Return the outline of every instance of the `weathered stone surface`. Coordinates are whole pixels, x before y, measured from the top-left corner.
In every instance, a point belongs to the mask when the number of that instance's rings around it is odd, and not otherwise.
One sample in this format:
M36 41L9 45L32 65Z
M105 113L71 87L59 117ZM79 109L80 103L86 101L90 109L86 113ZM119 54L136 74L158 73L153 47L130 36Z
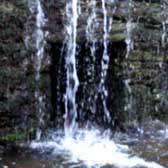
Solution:
M0 1L0 65L0 135L4 136L9 133L21 131L22 132L26 132L27 134L26 139L29 135L34 134L34 132L37 118L36 113L36 107L37 101L35 98L35 91L37 87L35 80L35 52L34 48L28 48L25 43L25 39L27 34L26 29L29 20L29 16L28 7L26 1L15 0L11 1L4 1ZM46 64L42 66L42 74L39 87L42 92L49 96L48 90L50 90L50 79L48 73L49 69ZM48 61L46 57L44 61Z
M109 36L109 47L110 62L106 84L109 92L109 96L107 103L111 114L114 119L113 126L119 125L122 130L125 121L131 121L136 120L140 122L148 116L168 121L168 96L167 92L168 82L168 77L167 36L165 39L166 44L163 48L162 41L163 26L162 23L164 19L163 14L163 8L160 0L134 0L132 9L128 10L128 3L122 0L118 0L114 4L107 0L108 18L113 17L113 22L112 29ZM4 128L9 129L13 127L23 130L27 129L25 125L31 128L36 125L37 116L35 114L37 102L34 95L37 87L35 80L35 55L36 51L33 37L29 42L27 47L25 44L25 37L34 31L36 18L28 12L26 1L22 0L1 0L0 3L0 95L0 128ZM63 123L64 102L64 97L58 93L65 93L66 81L66 77L65 58L60 57L63 41L65 37L65 32L64 25L66 21L65 12L65 0L61 1L55 0L42 0L47 21L43 29L49 33L46 38L47 42L45 49L45 57L42 63L41 78L38 86L43 94L46 95L46 110L50 116L52 122ZM78 109L86 110L84 115L81 111L77 119L83 121L82 117L89 118L95 121L99 124L103 122L101 118L102 113L100 105L97 101L99 111L96 116L90 113L88 109L87 101L85 101L85 107L82 109L80 102L86 99L92 88L99 83L101 67L100 62L103 49L102 38L103 40L103 13L100 0L97 0L96 8L97 18L97 29L96 33L97 41L97 55L95 66L95 81L87 84L84 82L90 78L86 75L88 66L93 62L89 57L90 64L86 63L89 56L89 48L90 42L86 41L86 28L89 11L87 2L84 0L80 0L82 12L78 21L78 33L77 37L78 49L79 54L77 58L77 62L78 72L81 84L79 90L77 102L79 103ZM126 59L126 45L125 40L127 36L126 29L126 24L130 14L134 27L132 31L132 39L134 42L134 49L129 55ZM125 80L129 80L129 88L124 84ZM131 109L127 109L127 105L131 106ZM114 6L116 6L116 10L114 13ZM83 93L87 94L84 97ZM86 86L88 90L84 89Z
M163 5L161 1L143 1L133 0L133 8L129 9L127 1L122 1L118 0L113 5L109 0L107 3L107 12L108 18L113 17L113 22L112 29L110 33L109 40L113 43L110 55L111 59L108 77L108 84L109 96L109 106L110 110L116 118L124 118L131 121L135 119L140 122L146 117L151 115L152 117L161 119L167 122L168 117L167 108L167 101L168 95L166 94L167 84L167 43L163 49L162 43L162 39L164 15L167 15L167 11L163 11ZM56 1L49 4L47 10L57 8L54 15L52 12L48 12L49 20L49 25L47 29L51 32L47 40L53 44L62 43L65 36L63 36L65 30L63 25L65 22L65 2L60 3ZM88 48L86 40L86 28L88 16L90 10L86 1L80 1L82 13L79 17L78 24L78 31L77 42L83 53L84 48L86 53L82 55L88 55ZM132 18L132 22L134 25L132 32L132 39L134 43L134 50L129 55L128 59L125 57L126 53L126 46L124 50L120 45L114 45L118 43L124 44L127 37L126 28L126 24L130 15ZM101 1L97 1L96 5L97 23L98 25L96 35L98 43L102 42L103 34L103 13L101 3ZM118 82L115 81L118 80L124 82L129 79L129 88L131 92L128 89L126 85L122 84L118 92L115 92ZM79 67L79 77L82 84L85 78L81 78L84 72L81 73L80 66ZM130 105L131 109L124 110L123 100L125 102L125 106ZM57 24L57 31L51 28L52 23ZM116 55L115 50L122 53L120 57L115 57L114 54ZM115 103L114 97L116 98L116 102L121 101L116 107L114 101ZM122 117L115 113L119 107L120 108L119 113ZM117 99L117 95L125 97L122 99ZM96 46L101 49L100 43ZM114 6L116 6L116 10L114 13ZM82 44L86 43L85 48ZM109 87L113 86L113 90ZM83 92L87 94L87 90ZM98 61L96 64L100 65ZM85 117L87 118L87 113Z

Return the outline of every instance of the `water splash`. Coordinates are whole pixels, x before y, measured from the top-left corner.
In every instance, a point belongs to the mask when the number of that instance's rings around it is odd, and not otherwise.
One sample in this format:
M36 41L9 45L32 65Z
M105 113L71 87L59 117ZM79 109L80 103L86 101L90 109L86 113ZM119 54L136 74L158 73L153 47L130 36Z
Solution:
M66 29L67 35L66 39L67 49L66 63L67 69L67 85L65 99L65 117L64 115L65 120L64 125L66 135L67 134L72 134L74 131L76 127L77 110L76 109L76 94L79 83L76 67L76 57L75 59L76 53L76 49L77 43L76 45L77 30L78 10L78 0L72 0L72 2L70 1L66 3L66 14L67 20Z
M103 166L109 165L117 167L128 168L138 167L153 168L164 168L164 167L156 163L152 162L148 162L140 158L135 156L131 156L129 153L129 149L127 145L117 144L109 138L109 133L106 134L106 131L104 134L99 131L95 129L87 130L88 129L84 130L78 130L77 134L73 137L63 137L62 140L58 139L58 135L56 134L57 135L52 134L52 138L51 141L49 141L38 143L35 142L31 144L31 148L39 149L43 150L48 148L52 150L54 155L60 154L66 158L66 163L75 163L80 164L80 167L84 167L91 168L93 167L100 168Z
M151 162L147 162L140 158L136 157L130 157L128 146L115 143L110 137L110 133L103 133L96 129L77 130L76 117L77 119L76 98L76 93L78 88L79 82L77 74L76 63L76 50L77 42L76 44L77 32L77 24L78 18L79 4L77 0L73 0L66 3L66 18L67 16L66 32L67 34L65 39L67 48L66 62L67 70L67 87L65 97L65 122L64 126L65 130L65 136L63 132L61 137L59 133L53 133L49 136L48 141L42 142L32 142L31 145L32 148L40 148L44 150L48 148L52 149L54 154L60 153L67 158L67 162L71 163L74 162L81 162L88 167L94 167L98 168L109 164L114 166L131 168L139 165L147 167L158 168L164 168L158 164ZM102 96L105 115L108 120L111 120L109 112L107 108L106 101L108 94L107 90L105 86L105 81L107 76L107 72L109 64L108 45L108 35L110 31L108 23L106 5L105 0L102 0L103 18L103 44L104 48L102 60L101 87ZM127 31L129 37L126 41L127 45L127 53L129 53L131 48L130 37L130 22L128 20ZM95 51L94 44L93 42L92 55L95 56ZM93 10L93 18L90 18L92 21L95 16ZM109 23L112 24L112 20Z

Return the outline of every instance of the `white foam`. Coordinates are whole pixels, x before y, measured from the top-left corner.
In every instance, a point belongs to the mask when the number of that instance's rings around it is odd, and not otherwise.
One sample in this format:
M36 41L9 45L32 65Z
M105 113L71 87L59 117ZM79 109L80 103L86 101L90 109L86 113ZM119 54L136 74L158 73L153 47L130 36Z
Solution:
M161 135L162 138L167 139L168 139L168 128L167 128L164 130L159 131Z
M144 166L148 168L164 168L164 167L154 162L148 162L140 158L135 156L131 157L129 153L129 149L127 145L116 144L116 143L108 138L108 136L101 136L99 131L90 131L85 130L83 131L78 132L78 134L74 137L64 137L59 143L55 141L39 142L32 142L31 145L32 148L55 148L54 153L61 152L62 155L66 155L67 157L67 153L69 157L68 161L77 163L82 161L88 168L95 166L98 168L107 164L114 165L120 168L132 168L139 165L140 166Z

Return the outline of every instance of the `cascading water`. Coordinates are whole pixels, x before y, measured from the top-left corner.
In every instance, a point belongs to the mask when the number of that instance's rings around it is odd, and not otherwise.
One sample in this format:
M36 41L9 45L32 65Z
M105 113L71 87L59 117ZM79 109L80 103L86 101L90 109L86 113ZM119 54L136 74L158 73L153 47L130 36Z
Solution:
M161 38L162 46L164 49L166 42L167 30L166 26L167 28L167 6L165 1L162 1L162 6L161 7L163 12L162 13L163 20L162 23L162 34Z
M97 28L96 21L96 2L95 0L91 0L88 6L90 7L87 7L91 9L90 15L87 20L86 35L88 43L91 42L90 48L91 56L93 57L93 61L94 59L95 61L96 43L97 40L95 36L96 26ZM91 71L94 71L94 66L93 68L92 66L93 70Z
M106 24L108 24L107 19L107 13L105 0L102 0L103 17L103 30L104 34L103 39L103 47L104 47L102 59L101 66L102 66L101 77L101 83L100 88L102 96L103 106L103 108L105 115L106 116L108 121L112 120L111 119L110 114L107 107L107 103L106 101L108 94L108 92L105 86L105 81L107 76L107 72L109 64L108 46L108 27L110 26Z
M77 51L76 53L77 43L77 26L79 14L80 9L78 0L70 0L66 2L66 32L65 43L67 48L66 57L67 82L65 98L64 133L60 134L59 130L51 133L46 141L38 142L32 142L31 145L32 148L38 148L43 150L43 151L47 148L51 149L52 153L57 156L65 157L66 162L70 164L70 168L72 162L77 163L77 167L86 167L90 168L92 167L99 168L107 165L111 165L117 167L127 168L131 168L139 166L155 168L162 168L164 167L152 162L148 162L141 159L137 157L133 157L128 153L130 152L127 145L123 145L115 143L111 138L111 134L107 131L102 132L96 128L86 128L84 125L83 128L78 128L77 121L76 123L78 113L77 110L76 99L76 95L79 83L77 74L76 59ZM109 61L108 48L109 42L108 40L110 31L112 26L112 22L113 18L108 18L105 0L102 0L103 20L103 54L101 62L101 78L100 85L98 89L101 94L101 98L103 103L103 110L105 118L110 122L111 118L107 106L106 102L108 94L105 83L107 76L107 71L109 67ZM92 8L91 14L87 22L86 38L88 41L92 41L90 47L91 57L96 57L96 39L94 35L96 28L92 25L96 24L96 0L91 0L88 6ZM127 37L126 41L127 47L127 56L129 53L132 48L131 28L132 22L132 18L129 18L127 25ZM94 65L91 68L89 73L93 73ZM128 81L125 81L129 89Z
M127 34L125 42L126 42L127 46L127 51L126 58L128 58L131 50L133 50L134 45L133 42L132 36L132 32L134 28L134 23L132 21L133 19L131 15L132 15L133 5L133 4L132 0L128 0L128 20L126 24L126 34Z
M107 73L109 66L110 58L108 52L109 40L110 36L110 32L112 28L113 20L113 16L116 10L116 8L114 5L113 14L109 19L108 16L107 9L106 5L107 5L105 0L102 0L103 19L103 52L103 54L101 64L101 75L100 90L102 99L103 109L105 116L105 117L109 123L112 120L111 117L110 113L108 109L107 104L108 91L106 87ZM112 0L111 2L113 5L114 1Z
M134 23L133 22L132 14L133 8L133 2L132 0L128 0L128 20L126 24L126 38L125 40L127 48L126 53L126 59L129 59L130 52L133 50L134 46L134 42L132 37L133 35L133 30L135 27ZM128 112L128 121L131 121L132 114L136 112L134 110L133 107L133 102L132 89L130 85L131 79L130 81L129 72L129 66L130 65L126 64L126 70L125 70L128 76L127 79L126 78L124 82L125 84L127 97L126 95L126 101L125 105L126 104L124 108L125 111Z
M65 133L68 134L72 134L74 130L76 127L76 120L77 116L76 103L76 94L79 83L77 74L76 65L76 44L77 30L78 10L78 2L77 0L73 0L66 3L66 10L67 22L68 22L66 27L67 35L66 39L67 47L66 65L67 69L67 85L65 99L65 111L66 109L65 116L65 125L64 123Z
M88 70L89 82L94 83L95 73L95 69L96 51L96 44L97 40L95 36L96 36L95 33L97 25L96 24L96 1L94 0L90 0L92 1L88 2L88 13L89 15L87 20L86 33L87 42L89 46L90 54L91 58L91 64L89 66ZM89 100L88 102L91 109L91 112L94 113L96 112L95 102L97 98L97 94L95 92L95 88L93 87L90 93L88 100Z
M40 73L42 65L42 61L44 57L45 34L43 30L42 29L45 23L45 18L43 10L41 4L40 0L33 1L29 0L28 3L29 9L32 15L36 14L36 28L32 35L31 36L27 36L26 41L27 44L32 42L29 42L32 37L33 41L34 43L35 41L35 47L36 51L34 68L35 70L35 79L36 85L35 96L37 103L36 107L37 107L36 113L38 120L37 130L36 135L37 140L40 140L41 136L45 123L44 119L45 113L45 105L44 100L45 102L45 97L40 90L39 86L40 82Z
M36 56L36 62L35 66L36 72L36 77L37 86L40 81L40 74L42 63L42 61L44 57L44 43L45 45L44 35L45 35L43 30L42 29L45 23L45 18L43 10L41 4L40 0L37 0L37 7L36 24L36 51L37 49ZM37 108L38 106L37 112L38 110L37 114L39 119L38 121L38 125L37 136L36 135L37 140L40 140L42 132L42 128L44 127L44 120L45 110L44 112L45 106L44 102L45 100L45 96L41 94L39 88L37 88L35 94L35 96L38 101L37 104L38 102Z
M167 21L168 23L167 16L168 16L167 5L165 1L163 0L160 7L162 11L161 15L162 17L162 24L161 39L161 46L163 50L163 54L162 52L163 56L165 54L164 52L166 45L165 47L166 43L167 39L166 40L167 36ZM159 64L160 68L163 68L164 58L163 61L162 60ZM160 55L162 51L161 49L160 51L160 46L158 46L158 55Z
M37 62L36 71L36 80L37 82L40 78L40 73L42 62L42 60L44 56L44 31L43 33L42 28L44 25L44 14L43 10L41 6L41 2L38 0L37 1L37 8L36 23L36 29L37 27L36 34L36 44L37 54L36 52L37 59L36 64Z

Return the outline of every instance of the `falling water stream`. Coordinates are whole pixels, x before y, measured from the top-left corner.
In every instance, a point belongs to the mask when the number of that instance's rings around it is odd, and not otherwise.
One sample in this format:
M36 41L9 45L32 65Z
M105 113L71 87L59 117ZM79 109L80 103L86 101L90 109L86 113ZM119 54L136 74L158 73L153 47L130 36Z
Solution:
M37 0L37 7L36 24L36 51L37 49L36 56L36 62L35 67L36 71L36 75L35 79L38 86L39 85L40 79L40 74L42 63L42 61L44 57L44 42L45 44L44 35L44 31L42 29L45 23L45 18L43 10L41 4L40 0ZM45 97L40 91L38 87L35 92L35 96L37 100L37 114L39 118L38 123L37 137L36 135L37 140L40 140L42 132L42 128L44 125L44 117L45 113L44 108L44 103Z
M163 0L162 5L161 7L163 12L162 13L163 20L162 23L162 32L163 30L162 34L161 39L163 49L164 48L166 43L167 29L166 30L167 20L167 6L165 0L164 2Z
M65 110L66 108L65 117L65 122L64 126L65 130L65 134L72 134L74 130L75 132L76 126L76 119L77 115L76 104L76 94L79 83L77 74L76 65L76 44L77 30L78 10L78 1L76 0L71 0L73 1L69 1L66 5L66 12L67 20L68 22L66 27L67 33L67 38L66 36L67 44L67 54L66 58L67 74L67 86L65 98Z
M64 126L65 132L63 133L58 131L54 132L51 132L46 140L39 142L35 141L31 142L31 148L40 150L45 151L51 150L53 155L60 156L64 157L64 164L69 164L69 167L86 167L90 168L92 167L99 168L106 165L112 165L116 167L131 168L139 166L145 167L158 168L163 168L163 166L153 162L147 162L142 159L135 156L131 156L129 149L127 145L117 143L111 139L111 133L107 130L102 132L98 128L92 127L88 127L78 128L78 125L76 121L77 117L77 113L76 94L80 83L78 78L76 64L77 36L77 30L79 13L78 13L81 9L79 6L79 0L73 0L66 3L66 12L67 22L65 28L67 33L66 34L65 41L67 48L66 56L67 78L67 85L65 97L65 105ZM112 21L107 19L106 1L102 0L103 18L103 54L101 64L101 75L100 90L102 97L104 114L107 119L107 122L111 120L109 112L107 106L106 101L108 93L105 85L105 81L107 76L107 72L109 64L108 45L109 45L108 40L109 27L112 27ZM96 40L94 37L94 33L97 29L92 25L96 20L96 0L91 0L90 3L91 12L87 22L87 29L86 33L88 41L92 41L90 46L91 56L96 58ZM127 23L127 32L128 36L126 40L127 48L127 54L129 54L131 47L132 43L131 38L131 19L130 17ZM92 68L90 73L93 73Z
M134 27L135 29L135 24L133 22L133 16L132 18L133 12L133 5L134 5L132 0L128 0L128 19L126 23L126 37L125 41L127 45L126 56L125 56L127 60L125 70L126 68L125 72L127 76L128 75L124 82L125 83L126 93L127 97L126 95L126 101L124 109L127 113L128 111L128 118L129 122L131 119L131 115L132 117L134 112L135 114L135 109L133 107L133 102L132 89L130 85L131 81L129 74L129 68L133 68L131 67L129 67L128 62L129 56L131 52L134 48L133 33Z
M66 167L71 168L99 168L107 166L113 168L165 168L161 165L152 161L146 161L140 157L137 156L132 152L127 143L137 143L137 137L130 139L127 135L115 137L111 131L107 130L102 131L101 127L87 126L79 127L77 120L78 113L77 94L80 83L78 76L77 61L77 49L78 45L77 41L78 33L78 22L82 9L80 5L81 4L79 0L67 0L65 7L65 35L64 42L66 50L65 58L66 70L66 91L64 97L65 106L64 119L64 132L57 130L48 131L48 135L45 139L41 140L42 128L44 123L43 116L43 102L45 97L43 95L42 96L38 86L36 91L35 96L38 101L37 106L38 107L37 114L39 118L37 129L37 136L36 140L31 142L29 147L36 150L45 155L49 156L49 160L45 159L49 162L55 157L59 160L54 160L52 166L49 163L49 167L64 168ZM103 50L101 62L101 74L98 91L101 95L104 117L106 122L111 122L112 120L107 104L108 92L106 85L107 75L109 67L110 57L108 53L110 31L113 29L113 16L109 16L107 12L107 0L101 0L101 6L103 13L103 29L102 38ZM42 62L44 55L45 34L42 28L45 22L44 12L40 0L37 0L35 4L37 12L36 13L36 63L35 67L36 71L36 79L37 87L40 80L40 71L42 67ZM96 12L97 4L97 0L89 0L88 4L89 12L86 25L86 37L93 62L96 58L96 44L98 40L95 35L97 28L97 17ZM130 53L133 48L133 41L132 36L133 26L131 14L130 13L126 25L126 41L127 49L126 58L128 59ZM90 80L94 81L94 63L90 68L88 73L90 73ZM129 78L125 82L126 87L130 95L132 91L129 82ZM129 110L132 100L129 99L127 103L127 110ZM132 8L132 0L128 0L129 10ZM95 107L91 107L93 113L96 113ZM163 33L162 41L164 45L165 38ZM113 14L115 13L117 7L114 7ZM114 1L108 1L108 3L114 3ZM95 102L96 98L91 101ZM164 29L164 23L163 21L163 31ZM91 94L95 94L94 90Z
M89 45L90 54L91 58L91 64L89 66L88 71L89 81L90 83L94 83L95 73L95 63L96 59L95 54L96 56L96 43L97 41L95 33L97 25L96 26L97 21L96 14L96 1L94 0L90 0L92 1L88 2L88 12L87 10L88 16L86 30L86 34L87 42ZM97 98L96 89L93 87L91 91L88 99L89 101L89 105L91 109L91 112L94 113L96 112L95 102Z
M102 66L101 75L101 84L100 88L101 88L103 104L103 108L105 115L106 116L108 121L110 121L111 120L107 105L107 99L106 101L108 94L108 92L105 85L105 81L107 76L107 71L109 66L109 62L108 47L108 28L109 26L107 20L107 13L105 0L102 0L103 17L103 33L104 31L103 40L103 47L104 47L102 59L101 66Z
M132 34L134 27L134 25L132 16L133 6L133 2L132 0L128 0L128 20L126 24L126 31L127 37L126 35L126 40L125 40L127 45L127 49L126 58L128 58L131 50L133 50L133 48L134 46L132 37L133 33Z
M44 33L43 28L44 26L46 21L44 13L41 2L40 0L34 0L36 1L30 0L28 2L28 4L29 10L31 14L32 18L35 14L36 16L35 23L35 27L33 32L27 34L25 41L27 47L30 48L35 46L35 51L34 60L35 80L36 86L35 90L36 108L36 115L38 119L37 127L36 138L38 140L40 140L43 130L45 123L44 119L45 113L45 96L40 89L41 75L42 62L44 57L45 36L45 31ZM32 19L31 17L30 20ZM31 29L33 28L28 28Z

